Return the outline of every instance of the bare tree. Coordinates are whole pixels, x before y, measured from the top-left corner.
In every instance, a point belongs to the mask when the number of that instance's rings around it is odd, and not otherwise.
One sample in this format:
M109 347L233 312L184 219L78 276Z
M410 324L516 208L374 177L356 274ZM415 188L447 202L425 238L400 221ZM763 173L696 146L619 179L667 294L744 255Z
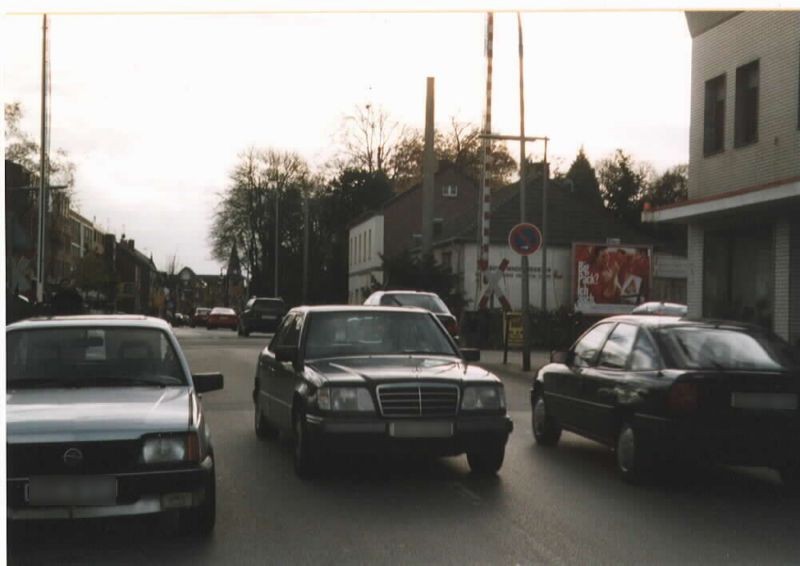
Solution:
M378 171L387 172L397 142L403 135L403 127L389 115L387 111L370 103L355 106L354 113L345 117L342 129L342 140L346 161L351 166L366 170L371 173Z

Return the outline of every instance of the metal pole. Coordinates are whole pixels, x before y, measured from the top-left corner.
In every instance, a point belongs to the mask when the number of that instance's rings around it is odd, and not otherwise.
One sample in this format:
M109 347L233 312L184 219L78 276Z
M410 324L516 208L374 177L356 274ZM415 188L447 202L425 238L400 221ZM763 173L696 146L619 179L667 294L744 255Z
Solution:
M274 296L279 298L279 221L279 191L277 185L275 187L275 234L274 257Z
M521 14L517 12L519 45L519 88L520 112L520 223L526 222L526 153L525 148L524 93L523 46L523 39L521 19ZM523 327L523 346L522 371L530 371L530 328L528 312L529 308L529 271L528 256L523 255L521 259L522 291L522 300L521 311Z
M546 255L547 219L547 191L549 183L549 165L547 161L547 140L545 140L542 173L543 173L542 190L542 228L541 251L542 255L541 264L542 273L541 290L542 297L541 306L544 324L543 328L545 337L549 340L549 327L547 315L547 262Z
M47 186L47 160L46 123L47 61L47 14L43 18L42 61L41 106L40 170L39 203L37 249L37 302L41 303L44 299L44 289L46 278L46 264L45 255L47 208L48 203Z
M303 249L303 270L302 293L302 300L304 304L308 304L308 280L309 276L308 272L309 258L309 206L308 191L304 190L303 197L304 220Z
M434 175L436 167L434 144L434 77L427 77L426 88L426 112L423 169L422 214L422 255L430 254L432 249L434 202Z
M484 270L488 275L489 255L490 201L491 194L487 184L487 167L489 143L488 137L482 137L481 156L481 175L480 186L478 191L476 257L477 261L475 295L475 303L476 311L481 297L482 277ZM491 131L493 44L493 13L488 11L486 23L486 43L485 47L486 63L486 78L485 107L483 127L483 134L488 136Z

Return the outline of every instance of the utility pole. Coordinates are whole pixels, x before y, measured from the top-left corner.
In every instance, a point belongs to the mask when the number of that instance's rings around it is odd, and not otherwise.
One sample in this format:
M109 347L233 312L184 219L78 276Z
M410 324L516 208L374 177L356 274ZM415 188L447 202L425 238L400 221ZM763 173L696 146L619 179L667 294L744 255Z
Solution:
M45 254L47 210L48 206L47 183L47 111L46 107L47 79L47 17L46 13L43 17L42 63L41 104L41 127L40 150L40 175L37 245L37 302L42 303L44 299L44 288L46 280L46 263Z
M547 194L549 182L549 165L547 161L547 150L548 140L546 139L544 143L544 152L542 172L543 176L542 185L542 225L541 230L542 234L540 251L542 255L541 262L541 271L542 275L541 288L541 306L544 324L544 334L549 346L549 326L547 314L547 275L546 240L548 231L547 222Z
M279 191L277 182L273 181L272 184L275 194L275 234L274 257L274 296L279 298L279 220Z
M519 58L519 90L520 112L520 223L526 223L526 166L525 133L524 90L523 43L523 37L521 19L521 14L517 12L518 28ZM522 290L521 314L523 325L523 348L522 371L530 371L530 332L529 309L529 264L527 255L522 255L521 260Z
M434 173L436 166L434 147L434 77L427 77L426 100L425 143L424 149L423 172L422 219L422 249L423 255L429 254L432 248L433 230L434 184Z
M476 256L477 260L475 294L475 305L477 310L480 301L483 274L488 275L489 257L489 238L491 214L491 193L487 184L487 168L488 154L490 142L487 138L482 138L481 155L481 184L478 193L477 210L478 214L477 223ZM493 50L493 12L487 12L485 46L486 70L485 107L483 129L483 135L491 134L491 129Z
M303 268L302 291L302 300L304 304L308 304L308 283L309 275L308 271L309 247L309 206L308 189L304 189L303 194L304 231L303 236Z

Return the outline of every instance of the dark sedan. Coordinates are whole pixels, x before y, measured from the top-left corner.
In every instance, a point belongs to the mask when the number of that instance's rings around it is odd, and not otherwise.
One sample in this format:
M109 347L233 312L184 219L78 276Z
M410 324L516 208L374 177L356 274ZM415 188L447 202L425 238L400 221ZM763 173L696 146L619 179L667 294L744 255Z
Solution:
M473 472L495 474L501 467L512 424L506 413L503 383L491 373L466 362L480 358L478 350L460 350L432 313L421 309L345 306L329 307L302 307L291 310L285 317L268 347L259 356L254 392L256 434L262 438L283 429L293 435L295 468L300 476L313 475L326 452L393 452L442 456L453 456L466 453Z
M786 485L800 485L800 413L797 408L800 391L800 367L788 344L771 333L743 324L715 321L692 321L675 317L634 315L606 318L587 331L568 352L554 354L553 362L539 370L531 392L533 434L539 445L555 445L563 428L615 448L617 466L623 478L633 482L666 465L704 460L739 465L766 466L778 469Z
M284 301L280 298L256 297L252 297L246 304L239 319L238 332L239 336L248 336L250 332L274 332L285 314L287 309Z

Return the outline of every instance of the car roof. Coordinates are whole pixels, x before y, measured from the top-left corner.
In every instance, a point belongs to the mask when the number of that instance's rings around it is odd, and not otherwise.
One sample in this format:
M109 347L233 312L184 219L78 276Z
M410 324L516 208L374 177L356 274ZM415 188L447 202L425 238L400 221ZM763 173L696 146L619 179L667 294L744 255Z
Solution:
M318 305L316 306L301 306L293 308L290 312L304 312L308 313L323 312L361 312L365 311L370 312L382 312L395 313L399 312L422 313L426 313L431 314L429 310L416 307L400 307L382 306L360 305Z
M720 319L700 318L692 318L668 315L642 314L627 314L609 317L599 322L624 322L636 325L645 326L649 328L656 328L688 326L709 328L724 327L750 331L760 328L754 325L738 321L733 321Z
M386 290L384 291L378 291L372 294L374 295L401 294L419 295L423 295L438 296L438 294L431 292L426 291L404 290Z
M94 315L55 316L51 317L37 317L19 321L7 326L7 331L36 329L47 328L70 327L112 326L169 329L169 323L159 318L149 317L142 315Z

